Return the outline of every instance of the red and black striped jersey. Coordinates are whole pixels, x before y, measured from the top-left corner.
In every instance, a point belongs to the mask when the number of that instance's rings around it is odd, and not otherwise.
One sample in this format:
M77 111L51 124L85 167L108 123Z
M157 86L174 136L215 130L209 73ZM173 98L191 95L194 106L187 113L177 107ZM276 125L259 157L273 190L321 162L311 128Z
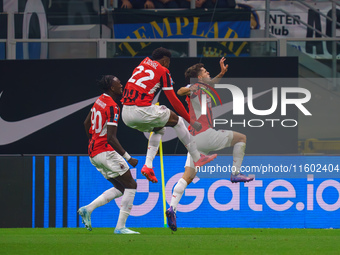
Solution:
M194 136L200 133L205 131L210 128L213 128L212 109L212 102L211 98L207 93L200 89L198 89L194 92L193 92L191 96L187 96L187 102L189 106L189 113L191 121L191 123L198 122L202 125L202 129L200 131L196 131L195 129L190 126L189 125L189 130L192 135ZM203 93L206 97L206 114L202 114L202 97ZM203 85L199 83L191 86L197 86L199 87Z
M173 90L172 83L172 79L169 70L161 65L159 62L151 60L150 58L146 57L134 70L132 75L128 81L124 89L123 95L122 102L125 105L150 106L155 95L155 93L161 86L163 90Z
M91 109L91 126L89 132L91 135L91 139L89 143L88 150L90 157L93 157L102 152L108 151L112 151L114 150L111 145L107 141L107 125L113 125L118 126L118 122L120 114L120 109L116 102L108 95L104 93L98 98Z

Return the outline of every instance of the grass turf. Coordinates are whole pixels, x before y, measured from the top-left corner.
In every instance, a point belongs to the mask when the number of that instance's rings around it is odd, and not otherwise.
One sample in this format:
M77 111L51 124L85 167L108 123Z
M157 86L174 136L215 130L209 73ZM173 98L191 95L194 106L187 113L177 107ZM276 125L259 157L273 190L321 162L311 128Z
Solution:
M340 254L340 229L250 229L242 228L238 229L232 228L179 228L177 232L172 233L170 229L160 228L131 228L142 233L139 235L113 235L113 229L105 228L96 228L90 232L83 228L38 228L32 229L26 228L24 229L0 229L0 254L23 254L27 255L50 254L92 254L96 255L107 254L138 254L150 254L154 255L179 254L250 254Z

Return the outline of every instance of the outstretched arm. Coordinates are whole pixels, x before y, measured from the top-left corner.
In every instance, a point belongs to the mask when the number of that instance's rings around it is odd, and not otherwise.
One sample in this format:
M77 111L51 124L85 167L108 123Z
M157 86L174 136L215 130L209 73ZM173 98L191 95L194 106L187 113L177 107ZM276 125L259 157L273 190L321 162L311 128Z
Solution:
M193 85L188 86L184 87L181 87L177 92L178 95L181 96L191 96L192 93L196 92L199 88L199 86L195 84Z
M209 82L211 86L212 85L213 85L219 82L220 80L225 74L228 70L228 64L225 65L224 63L225 59L226 58L222 57L219 62L221 70L220 73Z
M190 87L186 86L187 87L181 87L177 92L178 95L183 96L189 96L195 91L199 88L198 87L197 85L191 85ZM193 128L197 131L200 131L202 127L202 126L199 122L195 121L196 122L192 123L189 122Z
M173 89L167 89L169 90L164 90L164 92L166 96L177 113L181 116L189 123L190 123L190 117L187 111L181 102L177 97L174 92Z
M177 113L178 114L184 118L189 124L190 122L190 117L187 111L181 102L177 97L173 89L171 76L170 76L169 72L165 72L162 78L161 77L162 88L166 96Z
M182 87L177 91L177 95L182 96L190 95L191 93L190 88L188 87Z

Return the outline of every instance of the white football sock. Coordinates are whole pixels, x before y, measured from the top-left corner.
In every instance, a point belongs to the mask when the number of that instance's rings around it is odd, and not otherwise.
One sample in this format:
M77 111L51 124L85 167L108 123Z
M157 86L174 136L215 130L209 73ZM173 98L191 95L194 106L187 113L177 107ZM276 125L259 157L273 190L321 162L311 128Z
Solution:
M193 159L194 163L198 161L200 157L200 153L198 152L196 144L193 139L185 125L182 117L179 116L179 118L178 122L174 127L175 133L176 131L177 136L187 149Z
M116 229L120 229L125 227L125 224L127 219L130 214L131 209L132 209L134 197L135 197L136 189L125 189L124 192L121 203L121 207L119 217L117 222Z
M153 166L153 161L158 151L160 142L161 139L164 134L165 130L165 128L162 128L162 129L156 132L152 132L151 137L150 135L149 142L146 157L145 164L148 168L152 168Z
M119 197L123 195L122 192L117 189L113 187L109 189L104 192L94 200L88 205L87 204L86 208L89 213L92 213L93 210L108 203L114 199Z
M177 207L182 196L183 195L186 188L188 184L187 183L182 177L178 182L174 188L173 194L171 200L170 206L172 206L174 211L176 212L177 211Z
M242 164L243 159L245 154L245 150L246 144L243 142L239 142L235 144L233 148L233 166L232 170L234 175L236 175L240 173L240 168Z

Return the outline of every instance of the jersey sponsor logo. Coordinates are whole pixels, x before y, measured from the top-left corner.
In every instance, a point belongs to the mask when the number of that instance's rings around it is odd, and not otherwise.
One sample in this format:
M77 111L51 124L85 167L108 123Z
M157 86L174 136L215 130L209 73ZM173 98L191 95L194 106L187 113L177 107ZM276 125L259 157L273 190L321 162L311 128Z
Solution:
M31 134L68 116L80 110L89 105L94 103L98 96L89 99L67 106L44 113L21 120L12 122L8 122L0 117L0 146L12 143L24 138ZM1 92L0 95L1 96L3 92Z

